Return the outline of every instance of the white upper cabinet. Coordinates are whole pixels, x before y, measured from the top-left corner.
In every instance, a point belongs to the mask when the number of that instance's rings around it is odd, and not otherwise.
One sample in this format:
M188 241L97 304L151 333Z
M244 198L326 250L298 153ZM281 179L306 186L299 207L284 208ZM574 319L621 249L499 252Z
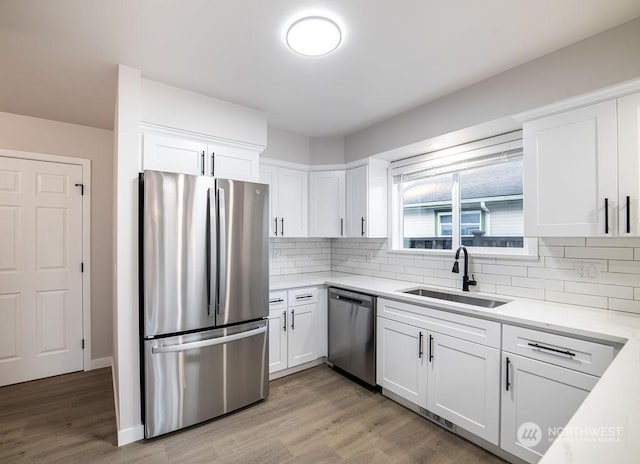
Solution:
M143 136L143 153L142 166L143 170L153 170L194 175L204 175L246 181L258 182L259 176L258 151L230 144L216 143L210 143L174 136L147 132Z
M524 123L524 192L525 236L603 236L615 234L617 230L618 176L617 147L617 122L616 100L612 100L564 112Z
M345 235L345 171L341 170L339 171L331 171L311 172L309 175L309 236L314 237L341 237Z
M143 140L143 151L142 166L143 170L152 170L187 174L194 175L204 175L206 166L207 143L163 135L150 133L145 133Z
M284 168L261 164L259 177L261 182L270 185L270 237L308 237L308 175L306 171Z
M208 164L206 172L211 175L216 177L253 182L259 182L259 155L257 151L247 149L240 147L209 143L207 147L208 151L208 155L207 160Z
M619 197L618 201L619 207L619 235L640 236L640 93L637 93L618 99L618 129Z
M387 164L375 162L368 165L346 170L346 236L351 237L359 237L382 238L387 237Z

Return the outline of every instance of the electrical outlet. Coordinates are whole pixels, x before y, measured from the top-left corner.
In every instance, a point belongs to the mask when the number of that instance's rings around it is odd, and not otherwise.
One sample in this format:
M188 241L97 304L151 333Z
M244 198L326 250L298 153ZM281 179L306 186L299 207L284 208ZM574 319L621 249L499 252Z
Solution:
M600 266L599 262L585 261L574 261L574 268L576 275L580 280L587 281L595 281L599 280Z

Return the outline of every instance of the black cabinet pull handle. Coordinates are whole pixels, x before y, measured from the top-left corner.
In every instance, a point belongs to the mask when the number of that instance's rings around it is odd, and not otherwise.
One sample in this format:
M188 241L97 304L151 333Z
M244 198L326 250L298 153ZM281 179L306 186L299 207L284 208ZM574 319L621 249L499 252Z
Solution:
M605 198L604 200L605 216L605 234L608 234L609 232L609 217L608 213L609 205L608 206L609 201L608 198Z
M284 320L283 327L283 331L286 332L287 328L287 313L286 309L283 313Z
M277 236L278 234L278 219L276 216L274 219L275 226L275 230L274 235Z
M211 171L211 176L215 176L215 154L216 153L212 152L211 157L211 164L212 162Z
M284 218L281 218L281 236L284 236Z
M205 171L205 153L206 152L202 151L201 156L201 174L204 175Z
M510 360L507 356L506 358L506 368L505 377L506 381L505 386L506 391L509 391L511 384L509 378L510 380Z
M433 355L433 336L431 335L429 335L429 362L432 362L434 356Z
M630 224L631 220L630 203L630 196L626 196L626 231L627 233L631 233L631 228Z
M364 236L365 234L365 230L364 226L365 222L365 218L363 217L361 217L361 235Z
M285 301L281 298L278 298L274 299L270 299L269 302L270 304L275 303L279 303Z
M528 346L532 346L531 347L549 351L551 352L558 353L566 355L573 357L577 355L576 354L567 350L561 350L549 347L544 346L537 343L528 343Z
M423 352L423 336L422 332L419 332L418 354L418 358L422 358Z
M307 294L305 295L300 295L296 296L296 300L299 300L311 298L314 296L311 294Z
M295 328L295 315L294 310L291 310L291 329L294 330Z
M340 236L344 236L344 218L341 218L340 221Z

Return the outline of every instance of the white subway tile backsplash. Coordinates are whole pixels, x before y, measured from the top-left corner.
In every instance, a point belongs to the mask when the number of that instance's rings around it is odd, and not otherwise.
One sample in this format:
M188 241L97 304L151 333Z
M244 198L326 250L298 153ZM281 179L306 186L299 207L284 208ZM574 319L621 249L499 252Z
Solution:
M592 238L586 238L586 247L640 247L640 238L624 237L615 238L613 237L596 237Z
M598 296L584 295L567 293L550 290L545 290L545 300L550 301L569 304L602 308L607 308L607 297Z
M640 314L640 301L636 300L630 300L613 298L609 298L609 309L620 311L630 312Z
M633 299L633 288L629 287L581 282L573 282L567 281L565 284L565 293L575 293L585 295L592 295Z
M543 237L539 239L539 245L550 246L567 246L584 247L586 239L581 237Z
M478 285L471 288L472 292L482 292L603 308L613 310L640 313L640 238L540 238L539 243L540 258L526 259L515 257L477 257L470 253L469 272L474 274ZM412 283L454 289L461 289L463 259L460 260L460 274L452 274L453 252L436 255L418 251L414 253L388 251L386 239L361 239L275 238L270 240L270 273L274 275L310 272L334 271L401 280ZM580 278L575 270L575 261L585 261L599 265L599 275L590 281Z
M565 257L572 258L587 258L617 260L633 260L633 248L603 247L565 247Z
M611 260L609 263L609 272L640 274L640 262L632 261L624 261ZM640 276L637 277L640 279Z

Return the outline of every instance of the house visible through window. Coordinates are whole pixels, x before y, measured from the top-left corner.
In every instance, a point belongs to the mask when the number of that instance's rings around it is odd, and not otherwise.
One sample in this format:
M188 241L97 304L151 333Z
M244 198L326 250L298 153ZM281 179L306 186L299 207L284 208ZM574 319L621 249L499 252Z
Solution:
M430 160L420 163L419 169L398 175L399 167L393 171L397 205L394 214L400 214L395 247L407 249L451 249L460 245L488 248L521 248L525 247L523 204L523 164L520 140L505 147L499 145L482 151L476 150L470 160L457 155L449 165L444 157L437 158L437 163Z

